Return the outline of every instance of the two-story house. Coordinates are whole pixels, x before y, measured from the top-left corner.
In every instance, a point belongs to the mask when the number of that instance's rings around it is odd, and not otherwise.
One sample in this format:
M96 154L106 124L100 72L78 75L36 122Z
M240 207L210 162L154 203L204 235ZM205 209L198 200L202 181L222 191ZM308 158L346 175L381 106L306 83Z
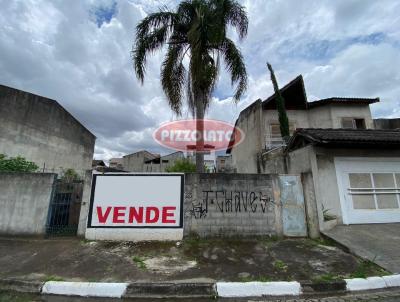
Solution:
M374 103L379 102L379 98L351 98L335 97L308 102L302 76L300 75L282 88L281 93L285 101L286 110L289 121L289 127L291 135L296 129L303 128L340 128L363 129L374 129L374 124L369 105ZM232 163L237 172L250 173L255 173L260 172L259 159L261 154L283 146L283 140L280 133L280 128L278 118L275 95L273 95L263 101L259 99L246 108L240 113L235 125L244 131L245 137L242 143L228 150L227 153L232 155Z
M397 120L372 120L370 105L379 102L379 98L347 98L337 97L308 102L304 87L303 78L299 76L281 89L290 125L291 136L288 142L284 143L280 135L275 96L271 96L264 101L258 100L241 112L236 122L236 126L242 129L245 134L244 142L234 145L226 151L232 155L233 164L238 172L247 173L285 173L302 174L308 221L315 229L326 230L337 224L383 223L400 222L400 131L397 126Z

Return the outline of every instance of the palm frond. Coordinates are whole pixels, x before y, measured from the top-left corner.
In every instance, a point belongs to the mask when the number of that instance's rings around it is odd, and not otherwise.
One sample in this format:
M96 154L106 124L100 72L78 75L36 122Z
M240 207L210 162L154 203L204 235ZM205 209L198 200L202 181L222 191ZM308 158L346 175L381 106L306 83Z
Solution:
M174 12L164 11L158 11L160 12L153 13L144 18L136 27L136 40L138 40L142 39L150 33L160 28L161 27L171 27L174 23L175 18L176 20L176 15Z
M161 74L161 81L162 87L167 97L169 104L171 108L177 115L181 115L182 101L183 87L185 83L186 70L182 62L183 58L183 45L170 45L167 52L165 59L162 65Z
M219 7L217 8L220 13L225 25L229 24L233 26L236 30L238 34L240 39L243 39L247 35L248 25L248 19L247 14L244 7L235 0L213 0L217 2Z
M145 71L145 67L147 54L153 52L161 47L165 44L168 37L169 30L167 26L165 26L158 29L153 31L153 32L142 37L136 41L135 46L131 54L133 59L135 72L139 80L143 83Z
M234 100L238 101L247 88L247 74L245 65L243 57L240 51L236 47L233 41L227 38L226 38L222 44L220 49L224 57L227 69L230 72L232 85L237 84L236 90L234 96Z

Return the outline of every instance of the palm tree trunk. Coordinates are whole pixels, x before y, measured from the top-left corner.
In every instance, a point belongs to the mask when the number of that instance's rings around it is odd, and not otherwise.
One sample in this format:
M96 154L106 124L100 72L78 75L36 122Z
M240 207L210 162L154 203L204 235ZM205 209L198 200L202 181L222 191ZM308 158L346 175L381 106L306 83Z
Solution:
M204 94L200 93L196 96L194 96L196 103L196 128L197 132L201 134L197 136L196 145L196 170L199 174L204 172L204 139L203 135L204 131L204 105L205 104L204 99Z

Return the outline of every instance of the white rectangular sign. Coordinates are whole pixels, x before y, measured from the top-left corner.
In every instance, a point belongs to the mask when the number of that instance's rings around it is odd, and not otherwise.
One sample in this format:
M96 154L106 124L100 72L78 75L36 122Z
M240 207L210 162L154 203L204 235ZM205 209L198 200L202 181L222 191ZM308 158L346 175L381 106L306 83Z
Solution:
M88 222L88 228L183 228L183 192L184 174L93 174L92 189Z

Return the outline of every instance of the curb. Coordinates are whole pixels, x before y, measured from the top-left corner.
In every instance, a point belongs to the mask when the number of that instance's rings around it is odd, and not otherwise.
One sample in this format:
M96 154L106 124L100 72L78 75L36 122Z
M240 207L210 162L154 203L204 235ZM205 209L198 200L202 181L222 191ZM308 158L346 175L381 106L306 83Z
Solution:
M123 298L161 298L165 297L172 298L206 298L213 297L217 295L215 288L215 283L211 282L155 282L157 283L149 282L144 283L138 282L129 284L124 294L123 293Z
M44 283L45 282L35 281L27 281L18 279L10 278L8 279L0 279L0 289L2 290L6 290L18 292L28 293L32 293L36 294L41 293L42 287Z
M218 297L225 298L279 296L300 296L304 294L320 293L355 292L389 288L400 287L400 274L380 277L371 277L364 279L360 278L350 279L324 283L313 283L308 281L292 282L281 281L273 282L187 282L183 281L167 282L102 283L100 282L75 282L53 281L44 282L13 279L0 279L0 290L7 290L21 292L51 295L115 298L203 298Z

